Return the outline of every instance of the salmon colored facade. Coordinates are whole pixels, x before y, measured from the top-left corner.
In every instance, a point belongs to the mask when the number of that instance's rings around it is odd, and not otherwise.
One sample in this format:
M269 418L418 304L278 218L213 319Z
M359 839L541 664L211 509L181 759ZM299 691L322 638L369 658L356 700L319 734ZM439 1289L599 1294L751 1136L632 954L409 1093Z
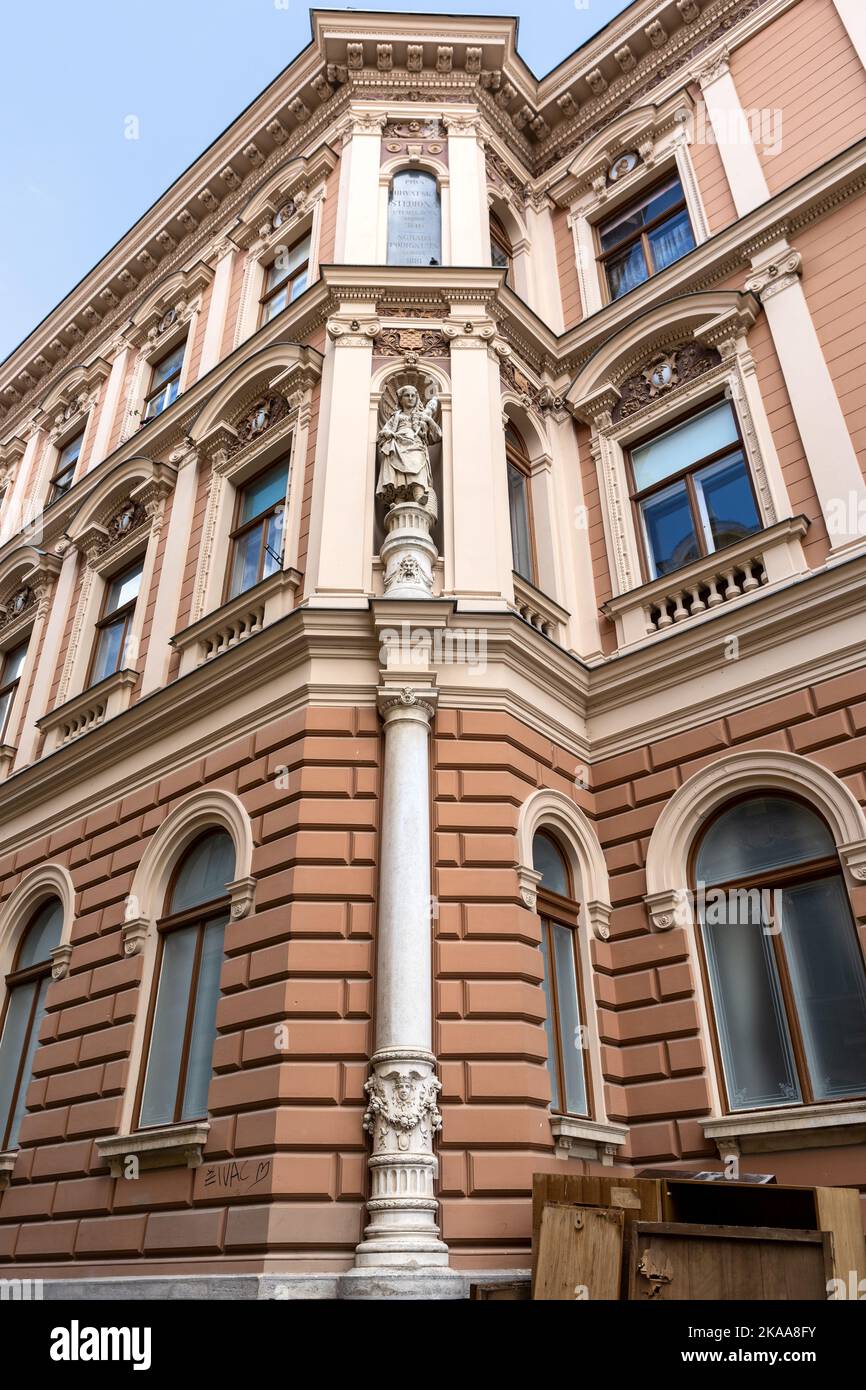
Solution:
M535 79L517 54L514 20L313 11L313 41L0 368L0 1277L56 1280L88 1297L103 1279L145 1298L249 1276L260 1296L465 1296L471 1274L529 1267L533 1172L639 1172L648 1167L773 1172L780 1182L866 1187L866 462L862 226L866 212L866 23L859 0L638 0L546 77ZM705 885L776 895L758 924L708 918Z

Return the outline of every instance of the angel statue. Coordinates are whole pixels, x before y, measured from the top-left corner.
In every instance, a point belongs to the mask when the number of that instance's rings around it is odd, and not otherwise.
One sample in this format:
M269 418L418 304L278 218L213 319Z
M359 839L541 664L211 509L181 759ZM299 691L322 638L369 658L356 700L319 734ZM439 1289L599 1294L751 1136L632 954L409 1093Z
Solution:
M441 429L434 418L439 406L437 396L432 396L426 405L422 407L416 386L404 385L397 390L397 407L381 427L377 435L380 463L376 494L389 507L395 503L408 501L418 503L436 514L436 501L433 485L429 446L441 440Z

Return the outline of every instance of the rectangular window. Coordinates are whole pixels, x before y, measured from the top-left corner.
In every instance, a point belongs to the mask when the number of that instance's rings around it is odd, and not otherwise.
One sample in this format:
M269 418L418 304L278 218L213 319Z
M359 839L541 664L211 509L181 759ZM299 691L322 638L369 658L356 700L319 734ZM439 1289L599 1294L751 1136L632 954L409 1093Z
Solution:
M661 577L697 559L736 543L762 526L734 412L727 401L721 401L695 415L680 424L631 449L630 458L633 481L633 498L638 512L650 579Z
M3 654L0 666L0 744L5 744L11 710L19 684L27 650L27 643L25 642Z
M284 512L288 480L289 460L286 456L253 479L239 491L235 527L231 535L231 557L227 598L232 598L256 585L282 566Z
M281 247L275 260L266 270L264 292L261 301L261 324L267 323L292 302L297 299L307 286L311 243L311 233L308 232L303 238L287 248Z
M55 471L50 481L49 505L65 495L73 484L75 472L81 449L84 432L83 430L60 450Z
M599 225L598 238L601 260L611 301L617 299L639 284L681 258L696 246L680 180L674 176L642 196Z
M178 345L153 365L150 388L145 400L144 409L142 413L142 423L154 418L164 411L177 398L186 345L185 341Z
M97 624L97 635L89 684L93 685L122 669L128 654L130 633L142 577L142 564L140 561L109 582L106 592L102 615Z

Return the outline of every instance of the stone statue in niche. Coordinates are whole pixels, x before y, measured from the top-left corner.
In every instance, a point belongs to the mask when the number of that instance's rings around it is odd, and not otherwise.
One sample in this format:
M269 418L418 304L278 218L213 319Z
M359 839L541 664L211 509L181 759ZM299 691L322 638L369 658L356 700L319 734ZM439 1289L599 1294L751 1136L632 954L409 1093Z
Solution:
M401 502L413 502L436 516L437 512L429 448L441 440L441 429L435 418L439 405L438 398L434 395L422 406L417 388L409 383L398 387L396 407L380 427L378 437L379 472L375 495L389 507Z

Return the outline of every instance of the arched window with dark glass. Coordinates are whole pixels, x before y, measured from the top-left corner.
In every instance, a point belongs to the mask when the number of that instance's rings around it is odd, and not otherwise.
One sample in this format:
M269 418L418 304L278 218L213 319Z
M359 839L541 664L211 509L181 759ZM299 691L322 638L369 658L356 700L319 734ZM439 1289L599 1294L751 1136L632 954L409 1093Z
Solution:
M46 993L51 980L52 950L60 944L63 924L63 907L57 898L49 898L35 911L20 941L13 970L5 979L6 996L0 1035L0 1150L16 1148L21 1122L25 1114L26 1094L31 1078L39 1031L44 1011Z
M866 973L834 840L821 816L795 798L768 794L749 796L725 807L706 828L693 860L696 897L720 1061L730 1110L825 1102L866 1095Z
M540 830L533 838L533 867L541 876L537 889L537 910L541 918L541 946L543 961L548 1061L551 1083L551 1109L557 1113L587 1117L590 1112L590 1092L582 1001L583 997L578 942L578 907L574 900L570 870L561 849L550 835Z
M159 951L156 972L157 985L152 1011L138 1121L141 1128L205 1118L211 1071L225 927L229 919L230 901L228 887L235 874L235 853L231 838L226 831L216 829L203 834L186 851L177 865L170 885L163 919L158 923Z
M512 281L513 255L513 250L510 238L504 226L496 214L491 212L489 219L489 223L491 254L491 264L496 268L503 268L506 272L505 282L510 285Z
M514 425L509 421L505 430L506 458L513 570L534 585L536 581L531 493L531 466L525 443Z
M416 266L441 265L441 217L440 196L437 178L431 173L416 169L404 169L394 174L389 191L387 261L389 265Z

